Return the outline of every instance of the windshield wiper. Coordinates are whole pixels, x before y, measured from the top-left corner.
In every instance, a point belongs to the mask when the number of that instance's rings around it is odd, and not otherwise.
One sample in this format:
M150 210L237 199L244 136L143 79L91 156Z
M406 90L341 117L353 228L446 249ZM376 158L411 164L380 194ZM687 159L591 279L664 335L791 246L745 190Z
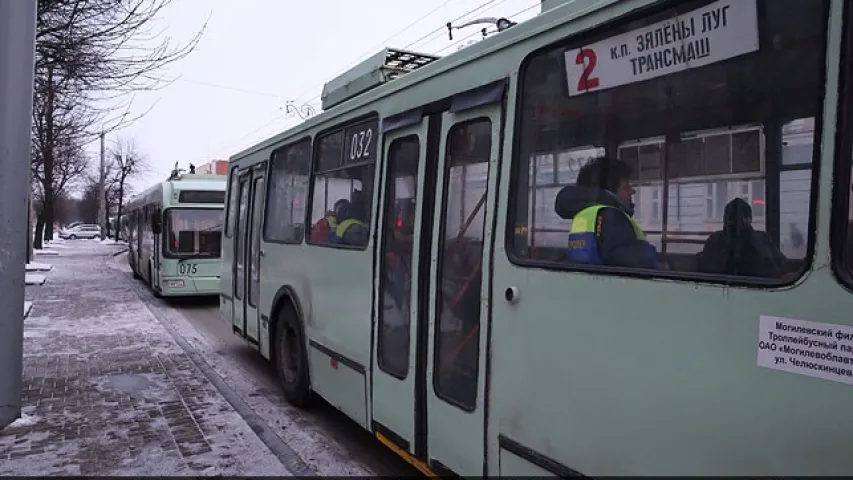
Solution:
M216 254L208 252L207 252L199 252L192 255L185 257L183 257L179 259L179 263L183 263L184 261L202 257L212 257Z

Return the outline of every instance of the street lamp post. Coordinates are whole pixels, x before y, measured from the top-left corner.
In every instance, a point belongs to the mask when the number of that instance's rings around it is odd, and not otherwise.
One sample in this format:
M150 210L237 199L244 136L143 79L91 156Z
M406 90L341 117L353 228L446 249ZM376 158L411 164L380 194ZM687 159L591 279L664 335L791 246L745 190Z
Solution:
M37 0L0 0L0 106L0 200L0 428L6 427L21 415L21 391L25 273L27 250L21 240L21 232L27 230L29 211L31 128L35 49L35 32Z

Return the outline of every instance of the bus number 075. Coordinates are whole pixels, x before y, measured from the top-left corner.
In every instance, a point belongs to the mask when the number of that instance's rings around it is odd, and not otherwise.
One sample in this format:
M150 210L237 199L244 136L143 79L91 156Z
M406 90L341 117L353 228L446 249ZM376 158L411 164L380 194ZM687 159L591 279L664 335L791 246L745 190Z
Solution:
M196 274L197 272L197 265L195 264L182 263L180 264L179 265L179 274L183 275L192 274Z

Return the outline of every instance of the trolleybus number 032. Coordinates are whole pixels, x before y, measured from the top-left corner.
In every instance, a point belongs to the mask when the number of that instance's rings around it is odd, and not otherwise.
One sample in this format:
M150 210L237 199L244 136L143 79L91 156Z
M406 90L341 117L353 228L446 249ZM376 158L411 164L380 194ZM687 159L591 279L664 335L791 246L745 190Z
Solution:
M191 275L197 273L197 264L183 263L179 263L179 274L184 275Z
M353 134L350 145L350 161L356 161L368 156L370 149L373 133L373 129L367 129Z

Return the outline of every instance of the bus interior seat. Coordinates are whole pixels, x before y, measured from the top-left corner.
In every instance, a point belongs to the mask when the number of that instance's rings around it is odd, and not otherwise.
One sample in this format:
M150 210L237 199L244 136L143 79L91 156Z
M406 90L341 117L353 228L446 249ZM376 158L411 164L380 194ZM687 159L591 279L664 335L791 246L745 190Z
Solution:
M195 249L194 241L196 232L192 231L178 231L178 242L176 250L177 253L193 253Z

